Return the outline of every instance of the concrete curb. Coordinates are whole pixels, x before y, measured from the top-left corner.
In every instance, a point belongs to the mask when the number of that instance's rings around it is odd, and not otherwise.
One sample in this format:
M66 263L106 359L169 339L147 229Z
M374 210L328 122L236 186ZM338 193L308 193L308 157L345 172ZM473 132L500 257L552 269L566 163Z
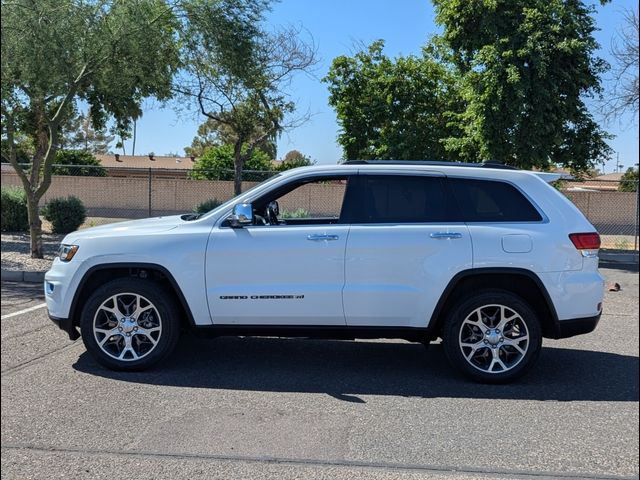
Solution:
M30 283L42 283L44 280L45 271L40 272L22 271L6 270L2 269L0 272L1 276L1 281L21 282Z
M619 252L612 252L602 251L598 253L601 262L609 263L632 264L637 264L639 259L638 258L638 253L636 252L627 253Z

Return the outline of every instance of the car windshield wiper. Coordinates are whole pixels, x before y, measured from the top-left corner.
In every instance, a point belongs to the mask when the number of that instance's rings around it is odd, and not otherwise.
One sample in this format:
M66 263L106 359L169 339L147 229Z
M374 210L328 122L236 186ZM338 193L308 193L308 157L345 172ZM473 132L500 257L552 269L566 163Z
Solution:
M197 219L199 218L204 214L197 214L194 213L190 214L185 214L180 217L182 220L187 221L192 221Z

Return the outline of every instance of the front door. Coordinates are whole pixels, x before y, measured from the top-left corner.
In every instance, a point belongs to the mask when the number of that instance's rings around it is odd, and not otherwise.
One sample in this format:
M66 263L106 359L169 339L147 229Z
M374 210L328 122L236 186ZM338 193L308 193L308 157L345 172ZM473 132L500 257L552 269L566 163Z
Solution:
M213 324L261 325L346 325L341 295L344 284L344 256L349 227L341 221L341 212L348 181L348 177L323 177L296 181L295 185L267 194L253 202L255 224L241 228L232 228L223 224L212 231L206 255L206 287Z

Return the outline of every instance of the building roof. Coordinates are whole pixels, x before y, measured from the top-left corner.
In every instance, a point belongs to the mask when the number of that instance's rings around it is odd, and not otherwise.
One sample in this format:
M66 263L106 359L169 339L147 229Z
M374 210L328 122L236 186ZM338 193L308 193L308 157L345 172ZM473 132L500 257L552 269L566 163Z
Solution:
M102 166L110 168L142 168L190 170L194 168L194 160L189 157L165 156L155 156L151 157L147 155L143 156L139 155L99 154L96 157Z
M619 182L623 175L622 171L617 173L610 173L602 175L597 176L594 180L607 181L614 181Z

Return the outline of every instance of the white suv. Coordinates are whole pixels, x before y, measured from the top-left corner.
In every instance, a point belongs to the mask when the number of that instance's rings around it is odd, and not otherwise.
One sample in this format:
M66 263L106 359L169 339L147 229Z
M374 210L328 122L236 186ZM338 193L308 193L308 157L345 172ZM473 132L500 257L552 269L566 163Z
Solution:
M568 199L547 183L558 176L509 169L493 164L461 164L422 162L360 162L300 168L276 176L202 216L184 215L125 222L73 232L64 239L59 255L44 279L49 316L74 340L81 335L88 351L102 364L112 369L135 370L146 368L171 354L182 329L205 330L215 335L292 336L346 339L365 338L398 338L426 344L442 337L445 353L454 366L478 381L507 382L523 374L538 358L543 337L562 338L593 331L602 312L603 280L597 270L600 239L594 228Z

